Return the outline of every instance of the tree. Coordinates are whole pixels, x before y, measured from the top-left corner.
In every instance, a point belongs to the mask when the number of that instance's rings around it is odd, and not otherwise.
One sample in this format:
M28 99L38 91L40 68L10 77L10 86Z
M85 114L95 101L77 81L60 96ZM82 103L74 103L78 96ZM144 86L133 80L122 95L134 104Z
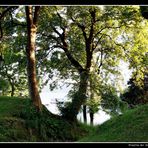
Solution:
M8 22L3 20L6 19L8 15L9 18L10 18L10 15L7 14L10 14L19 7L17 6L1 6L0 9L0 41L2 39L4 35L3 28L3 22ZM9 19L7 19L9 20L11 19Z
M138 38L138 43L140 39L141 40L142 40L143 44L141 44L137 47L139 47L139 51L136 52L136 56L135 53L135 49L134 47L131 51L130 63L130 67L134 70L133 71L131 78L128 82L128 88L122 95L122 99L128 103L130 107L133 107L140 104L146 104L148 102L147 93L148 92L146 84L147 82L146 78L147 76L148 71L147 67L148 63L147 58L148 60L147 53L147 45L148 47L147 39L147 35L148 35L146 31L142 32L142 31L138 34L143 34L144 38L143 39ZM137 38L137 36L134 37Z
M144 73L144 88L145 92L144 93L144 99L145 97L146 102L148 102L148 98L147 100L148 96L148 92L147 83L148 72L147 68L148 60L147 55L148 57L148 51L145 55L144 62L142 62L146 65L145 68L146 66L146 71ZM148 7L146 6L140 6L141 13L144 18L147 19L148 19Z
M34 6L27 6L25 7L26 13L27 29L28 37L28 41L26 49L27 59L28 65L27 63L28 80L29 86L30 96L34 104L38 111L41 111L42 107L41 101L38 89L38 85L36 75L36 66L35 49L36 36L37 28L37 21L39 13L39 11L40 7L38 6L32 7Z
M26 89L25 85L26 81L25 70L25 58L22 48L19 43L23 44L23 42L21 42L23 34L22 27L24 27L24 25L19 22L16 18L15 15L18 7L12 6L14 7L5 6L7 7L0 7L1 13L0 19L1 31L1 38L0 43L1 41L0 49L1 47L0 52L3 59L3 65L2 65L0 73L1 77L2 77L9 82L9 89L6 90L5 94L8 94L10 90L10 95L12 96L16 95L20 95L20 92L20 91L24 91L21 94L24 95L26 94ZM16 41L20 40L19 41L19 42ZM21 86L24 85L24 87Z
M7 89L7 93L8 92L10 91L10 95L13 96L19 96L20 94L23 95L27 95L27 79L26 81L27 75L25 71L26 65L25 67L26 62L26 58L23 52L23 50L15 50L14 47L15 42L11 42L8 38L6 42L3 41L3 46L1 46L1 49L3 49L3 55L4 61L0 71L0 75L9 82L9 85L11 89ZM15 36L14 39L15 41ZM8 43L9 41L9 45ZM13 43L13 47L12 45Z
M0 74L1 76L2 77L9 82L9 89L6 90L5 95L10 93L11 96L27 95L27 79L26 81L27 75L25 70L26 68L26 60L24 48L26 43L26 35L25 37L26 28L23 27L26 27L25 23L22 21L24 16L25 16L23 11L21 10L24 8L14 7L16 6L13 7L1 7L1 27L2 37L0 41L1 42L0 49L1 47L0 52L3 58L3 65L1 68Z
M4 34L5 32L7 37L8 37L8 33L9 33L11 29L11 38L13 35L13 37L26 34L25 29L23 30L24 32L20 34L18 33L22 32L17 30L20 30L19 27L16 28L16 26L20 26L27 27L27 31L28 41L26 49L27 60L28 64L27 68L28 76L28 80L30 95L34 105L35 105L38 111L41 111L41 106L42 108L40 97L39 95L37 82L36 75L36 68L35 49L35 45L37 26L37 20L39 13L39 11L40 7L27 6L25 7L26 13L26 19L27 25L22 22L22 20L19 20L25 18L23 12L22 14L22 10L17 16L16 12L17 14L16 10L13 14L13 11L17 9L19 7L1 7L1 11L2 11L0 18L1 24L0 23L1 34L1 38L5 39ZM12 87L12 95L14 95L14 93L16 82L13 78L13 76L8 74L10 71L10 69L13 70L15 69L14 66L10 67L10 68L8 68L8 64L6 65L5 66L5 72L8 79ZM21 65L19 60L23 57L19 57L21 58L19 59L18 58L15 64L17 64L16 67L17 71L18 69L20 70L19 66ZM7 13L8 15L9 14L8 20L7 18L4 22L3 20ZM4 33L4 28L8 28L5 31ZM14 44L15 45L11 47L15 47L18 45ZM21 8L20 7L18 11L20 11ZM10 66L12 64L11 62ZM18 44L20 43L19 41ZM21 19L20 17L21 15Z
M4 95L7 89L9 89L9 85L7 81L4 79L0 77L0 94Z
M72 76L74 79L79 78L77 81L79 86L77 91L73 97L72 102L69 107L65 108L65 112L63 112L63 116L71 120L75 120L78 113L82 105L84 105L87 99L86 93L87 89L90 72L92 65L92 60L96 54L99 58L96 69L101 76L105 76L105 71L108 71L110 73L115 73L115 67L119 64L120 59L124 59L127 57L124 55L128 54L129 46L133 40L132 34L134 29L140 29L140 24L143 20L140 16L138 8L129 6L130 7L107 7L103 10L99 9L99 7L90 6L86 7L81 6L77 7L71 6L73 7L44 7L42 10L42 16L40 21L40 25L39 29L42 33L38 35L38 39L44 40L44 45L40 42L38 42L41 48L45 47L46 51L44 50L43 54L48 56L45 61L47 64L51 64L57 71L55 73L60 74L64 77ZM47 28L46 31L41 31L43 27ZM49 52L53 53L50 60ZM61 64L57 67L55 66L58 62ZM65 66L61 65L65 61L66 65ZM47 24L45 18L49 20ZM68 76L66 76L66 72L68 72ZM66 70L67 66L70 69ZM67 57L68 61L64 60L66 59ZM51 61L53 58L53 62Z
M140 6L141 15L146 19L148 19L148 7L146 6Z
M148 102L147 93L148 93L147 88L145 84L145 81L148 74L148 70L147 68L148 62L147 58L148 59L147 55L148 51L147 47L148 45L148 41L147 43L148 37L147 29L146 27L141 30L138 30L138 34L136 33L134 34L135 38L135 44L136 46L132 48L130 55L130 66L133 70L132 78L130 79L128 83L129 85L128 89L123 95L123 100L124 100L132 107L139 104L144 104ZM140 11L142 16L146 19L148 19L148 7L146 6L140 6ZM137 52L135 49L135 48L139 50ZM147 24L147 21L146 22Z
M101 91L97 87L100 85L97 78L96 85L94 81L90 82L93 68L93 76L96 77L99 75L100 80L110 78L112 73L114 75L118 72L117 67L121 59L130 62L130 68L133 68L136 75L137 80L143 71L146 69L145 62L141 62L144 57L145 59L145 53L147 49L147 45L146 41L148 37L146 35L147 27L147 23L141 16L138 6L108 6L101 9L97 6L71 6L46 7L39 8L41 7L25 6L26 13L15 16L15 13L11 13L18 7L0 7L0 23L1 43L4 38L3 46L8 45L7 39L15 38L16 42L19 44L10 45L13 49L19 46L20 38L15 37L15 34L24 38L28 37L28 40L21 40L25 44L27 44L26 51L28 65L27 66L29 89L32 100L38 111L40 111L42 106L39 94L37 79L43 75L48 73L47 82L46 79L42 85L46 84L56 73L57 79L67 79L74 81L74 85L77 87L71 101L67 107L63 109L63 117L73 121L75 121L78 113L83 104L84 121L86 121L86 103L89 98L87 95L88 87L91 82L91 93L90 97L92 102L94 103L95 93L96 88L98 89L97 93ZM15 75L24 73L22 69L20 73L17 69L21 65L18 56L15 56L20 52L16 52L11 56L16 58L12 63L6 63L4 71L6 74L12 87L12 94L13 96L16 80L21 80L8 73L12 71ZM110 96L113 100L113 97L117 98L113 90L102 95L101 98L107 98L103 96ZM55 83L50 83L50 88L52 89L57 86L56 80ZM90 107L91 115L91 122L93 119L93 114L92 107ZM26 21L22 23L19 19L25 19L24 14L26 14ZM7 49L8 51L5 56L7 56L12 52ZM20 56L21 61L24 61L24 57ZM26 27L25 29L17 27L16 26ZM39 16L39 11L41 12L40 17ZM108 83L108 82L104 80L103 82ZM39 22L36 20L39 18ZM11 27L12 24L13 30ZM142 74L143 78L144 74Z
M134 79L131 78L128 83L129 86L127 91L122 95L122 100L127 102L129 105L129 107L134 107L135 105L144 104L145 100L144 102L144 92L142 88L136 85L135 86Z

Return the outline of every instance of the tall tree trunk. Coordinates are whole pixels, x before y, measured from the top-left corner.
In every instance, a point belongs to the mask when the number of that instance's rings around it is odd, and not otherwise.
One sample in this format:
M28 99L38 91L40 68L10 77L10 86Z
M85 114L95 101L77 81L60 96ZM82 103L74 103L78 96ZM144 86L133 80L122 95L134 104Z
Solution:
M42 106L40 97L38 89L38 85L36 75L36 66L35 49L35 44L37 28L37 21L39 10L39 6L36 6L34 11L32 6L26 6L26 14L27 24L28 38L28 42L26 50L28 65L27 63L28 80L30 96L34 104L38 111L41 111Z
M87 123L87 114L86 109L86 105L84 103L83 108L83 115L84 123Z
M82 104L83 105L85 102L87 97L86 96L87 86L89 74L88 71L85 70L81 72L80 75L80 83L78 92L75 94L71 104L70 105L64 112L66 114L62 115L67 119L71 121L76 121L77 119L77 115L79 112Z
M10 94L12 98L14 96L15 88L13 80L14 79L10 77L12 76L8 75L7 71L7 67L5 65L6 71L7 72L5 72L8 79L9 83L11 87L11 91Z
M90 99L92 99L93 101L94 97L93 85L92 82L93 84L92 80L91 76L89 80L90 84ZM94 115L94 111L93 106L90 106L89 113L90 111L90 121L91 125L93 125Z
M15 88L13 83L11 83L11 97L13 97L14 96Z
M93 111L92 113L90 109L90 121L91 125L93 125L94 115Z

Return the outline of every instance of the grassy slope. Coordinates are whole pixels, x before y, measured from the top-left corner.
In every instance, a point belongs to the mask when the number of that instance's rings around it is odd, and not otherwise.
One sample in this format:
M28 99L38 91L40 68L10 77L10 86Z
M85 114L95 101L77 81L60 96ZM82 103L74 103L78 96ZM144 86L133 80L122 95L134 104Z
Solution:
M6 97L0 97L0 142L5 141L26 141L28 140L29 136L28 138L28 131L26 130L24 120L19 118L15 116L19 111L19 110L23 109L24 105L26 100L24 99L20 99L13 97L14 98Z
M148 142L148 105L141 106L133 110L128 111L123 115L114 118L106 122L100 126L95 127L87 126L83 124L73 125L62 119L49 113L46 113L38 119L34 113L33 109L29 107L28 99L19 98L13 97L0 97L0 142L6 142L4 141L12 142L31 141L38 142L49 141L47 142L53 141L51 142L60 141L77 141L81 137L85 137L79 141L86 142L88 141L93 142L111 142L115 141L122 142ZM38 122L40 122L39 131L37 131L38 127ZM90 132L92 134L86 137L85 136Z
M43 112L40 117L36 114L32 106L30 103L29 99L13 97L7 97L1 96L0 99L0 142L43 142L48 141L46 142L65 141L75 141L79 139L81 137L87 134L88 134L89 131L95 129L89 127L85 125L80 124L74 125L62 119L58 116L54 115L49 112L44 108Z
M127 111L126 113L120 116L115 117L101 125L97 127L96 126L96 130L93 134L86 137L80 140L82 142L148 142L148 104L146 105L140 106L132 110Z

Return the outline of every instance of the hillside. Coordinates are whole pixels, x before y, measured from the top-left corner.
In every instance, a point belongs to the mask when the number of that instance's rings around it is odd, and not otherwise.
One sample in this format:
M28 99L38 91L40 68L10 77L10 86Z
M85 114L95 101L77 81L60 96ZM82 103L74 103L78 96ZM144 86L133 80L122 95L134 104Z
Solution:
M59 116L51 114L44 106L43 112L40 115L36 113L36 112L34 108L31 103L30 99L25 98L9 97L0 97L0 142L52 142L73 141L77 141L79 138L84 136L89 133L90 128L87 127L81 124L76 124L70 123L63 119Z
M146 105L140 106L134 109L128 111L122 115L115 117L101 125L96 127L96 131L92 134L80 140L82 142L148 142L148 104Z
M93 127L82 124L77 123L77 124L70 123L59 116L52 114L44 107L42 114L37 114L34 108L31 103L30 99L25 98L9 97L0 97L0 142L71 142L75 141L86 142L115 142L113 141L122 142L148 142L148 105L139 106L135 109L127 111L126 113L120 116L115 117L101 125Z

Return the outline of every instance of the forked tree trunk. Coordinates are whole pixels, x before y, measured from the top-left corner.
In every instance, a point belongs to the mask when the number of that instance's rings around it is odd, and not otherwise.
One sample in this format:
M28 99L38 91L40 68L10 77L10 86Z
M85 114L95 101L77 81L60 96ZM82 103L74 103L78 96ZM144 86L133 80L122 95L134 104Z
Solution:
M29 90L30 96L34 104L38 111L41 111L42 106L40 97L38 89L38 85L36 75L36 66L35 49L36 34L37 30L37 21L39 10L40 7L38 6L35 7L35 9L34 11L32 6L26 6L26 14L27 24L28 38L28 42L26 50L28 65L27 63L28 80Z

